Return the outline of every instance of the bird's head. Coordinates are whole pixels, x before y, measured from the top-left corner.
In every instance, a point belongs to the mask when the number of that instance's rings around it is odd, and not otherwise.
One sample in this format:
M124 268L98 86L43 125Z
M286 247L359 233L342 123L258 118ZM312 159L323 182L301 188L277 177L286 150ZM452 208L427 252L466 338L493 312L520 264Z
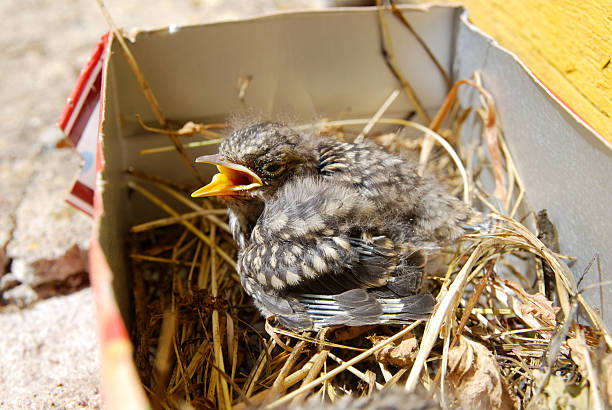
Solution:
M238 129L230 134L220 145L218 154L197 157L196 162L207 163L216 165L219 171L209 184L192 193L192 197L218 196L227 201L255 199L266 200L272 197L281 186L291 177L313 171L316 165L314 150L310 139L282 124L271 122L265 122Z

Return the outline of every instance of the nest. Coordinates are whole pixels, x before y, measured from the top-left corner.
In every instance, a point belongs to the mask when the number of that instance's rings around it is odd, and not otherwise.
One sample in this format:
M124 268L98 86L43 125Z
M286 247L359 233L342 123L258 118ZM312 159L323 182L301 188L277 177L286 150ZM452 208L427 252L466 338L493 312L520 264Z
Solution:
M435 174L458 193L463 192L465 175L472 175L467 185L480 206L488 206L494 225L489 231L464 235L455 246L444 250L437 271L427 276L427 290L437 297L436 309L428 321L418 321L407 327L389 326L339 327L300 333L279 328L263 320L242 289L235 268L236 248L225 219L225 209L215 208L214 201L193 202L187 193L153 178L155 184L191 209L179 214L135 181L130 185L172 216L131 227L131 252L136 319L133 340L136 347L136 365L153 402L164 408L231 408L294 405L312 395L333 401L346 394L362 396L399 384L411 389L424 384L443 404L452 407L526 408L529 403L547 407L559 401L586 406L595 386L609 383L606 373L612 363L605 347L595 348L611 341L593 309L581 298L567 265L568 257L559 254L554 227L543 213L524 212L527 222L519 222L514 216L521 210L522 185L495 122L487 128L485 124L495 105L469 108L479 112L484 121L482 142L460 162L476 165L462 176L448 152L434 149L434 160L428 161L425 172ZM399 131L371 137L389 149L403 154L424 147L427 137L408 139ZM318 132L338 139L355 139L345 128L359 121L328 121L317 125ZM457 109L450 127L439 132L458 144L457 132L466 113ZM493 170L490 136L495 135L502 170ZM479 178L485 174L498 176L493 194L485 191ZM584 308L591 321L591 326L575 324L578 304ZM541 230L527 228L528 221L535 222ZM410 122L385 120L406 125Z
M190 188L133 170L129 186L170 216L131 227L129 238L135 319L132 331L136 366L154 408L273 408L295 406L308 399L320 406L322 402L333 402L346 395L362 398L398 385L407 393L420 388L444 408L547 408L567 406L603 408L612 404L612 339L596 313L584 299L568 267L572 259L559 253L555 229L544 212L533 213L523 201L523 186L496 119L495 102L475 77L455 83L437 115L428 127L403 119L383 118L392 96L372 118L360 120L322 121L314 125L319 134L345 140L372 138L392 152L419 157L420 172L435 175L472 205L487 211L493 222L488 230L464 235L455 245L443 250L435 269L428 274L425 288L438 299L431 317L406 326L338 327L299 333L280 328L261 317L241 287L235 268L237 250L229 232L224 210L211 200L194 201L189 197ZM179 131L153 129L142 124L148 131L169 134L175 145L159 150L176 149L192 165L184 149L220 142L214 129L223 125L189 123ZM455 102L459 88L475 90L482 97L475 105L463 109ZM459 137L466 121L480 121L481 136L465 145ZM140 182L144 178L184 205L182 210L176 210ZM390 66L409 95L411 91L395 65L385 24L381 24ZM205 141L187 144L182 140L185 135L205 135ZM377 133L376 124L391 124L393 132ZM583 311L587 324L577 324L577 311ZM424 112L416 100L417 114L423 118ZM355 125L365 126L360 134L353 131ZM407 401L398 401L396 407L407 408Z

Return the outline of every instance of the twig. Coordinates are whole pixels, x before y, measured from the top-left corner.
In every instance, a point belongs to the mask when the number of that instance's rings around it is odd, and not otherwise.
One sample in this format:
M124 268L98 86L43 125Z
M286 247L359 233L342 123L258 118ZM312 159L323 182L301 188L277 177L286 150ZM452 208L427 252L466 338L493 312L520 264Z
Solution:
M418 320L399 332L350 360L332 370L324 375L277 400L265 407L268 409L275 408L287 402L296 396L311 389L319 384L328 380L338 374L369 356L373 354L394 341L402 337L418 325L424 321Z
M285 390L293 386L299 382L306 379L307 376L312 372L316 365L315 361L316 355L308 361L303 367L285 378L283 381L282 389ZM268 396L268 391L264 390L254 395L249 398L251 405L257 405L263 402ZM235 410L244 410L246 407L246 403L242 402L237 404L232 408ZM316 372L316 373L320 372L320 367Z
M444 400L444 379L446 371L446 366L448 362L447 356L447 352L454 347L459 339L468 320L478 300L484 289L493 269L494 261L491 260L484 277L481 280L475 290L470 297L467 303L457 329L454 334L452 342L448 343L448 339L450 338L450 331L451 323L446 323L446 331L444 351L442 365L436 374L434 381L435 384L441 377L441 396ZM468 277L468 283L471 281ZM479 270L480 269L476 269L475 273Z
M160 183L154 182L154 184L167 193L179 201L195 211L202 212L207 210L198 205L183 194L178 192L171 188L165 185ZM210 221L230 234L231 232L229 225L210 213L204 214L204 216Z
M484 276L481 280L473 293L470 297L467 304L450 346L451 350L454 347L466 324L468 320L471 313L484 289L493 269L495 262L491 260Z
M172 351L171 348L176 325L176 314L169 312L163 318L157 353L155 360L155 367L157 379L157 385L155 397L156 398L162 397L168 382L168 375L170 368L170 355ZM160 408L162 404L155 399L153 403L156 408Z
M424 40L416 31L412 26L406 19L399 8L395 4L395 0L390 0L391 8L392 12L412 34L419 43L423 48L439 71L448 89L452 87L451 81L445 69L437 59L427 44Z
M303 379L302 386L306 385L313 381L318 374L320 373L323 366L329 353L329 350L322 350L315 355L311 358L312 366L309 371L305 378ZM308 392L304 392L299 395L293 398L291 406L297 405L302 402Z
M592 408L596 410L605 410L605 405L601 396L599 379L593 365L588 347L585 339L584 332L580 329L577 330L577 339L583 354L584 362L586 369L586 377L589 382L589 403Z
M228 322L228 327L231 321L233 328L235 325L236 329L233 329L232 348L230 353L231 363L231 381L233 386L235 378L238 362L238 349L239 341L237 329L237 326L229 314L230 313L226 313ZM239 394L243 395L243 393L246 400L246 393L245 395L241 389ZM230 392L230 397L233 397L232 392ZM228 333L228 341L230 340Z
M268 347L263 349L255 367L249 376L249 378L245 384L246 388L246 396L250 397L253 389L263 369L266 360L271 353L273 348L276 346L276 342L272 339L269 344Z
M578 301L585 310L591 321L595 326L597 330L601 332L604 339L607 345L609 350L612 350L612 337L609 331L606 326L602 321L594 310L585 300L582 294L580 292L577 296Z
M192 266L193 262L174 260L173 259L154 256L139 254L132 253L128 256L133 259L138 260L161 263L178 265L187 266ZM197 266L200 264L194 264Z
M219 372L226 373L224 366L223 353L221 342L221 336L219 326L219 310L215 308L212 313L213 348L215 360L215 364L219 369L218 374ZM227 382L225 378L220 377L217 383L218 389L218 401L219 407L227 410L231 409L231 404ZM216 262L216 249L211 247L210 259L211 261L211 293L214 298L218 297L218 282ZM215 243L216 235L216 230L214 226L211 226L210 235L210 239L211 243Z
M571 302L571 306L569 314L565 316L565 320L558 328L556 334L552 337L543 357L543 365L545 368L545 375L537 390L531 399L529 404L536 403L537 399L547 386L552 374L553 366L561 349L562 343L564 343L575 317L577 306L577 301L574 297Z
M145 96L151 107L158 122L165 128L167 122L158 102L152 90L145 79L134 57L126 43L122 35L117 28L113 20L105 6L102 0L96 0L112 32L119 42L124 53L127 61L145 95Z
M483 134L488 147L491 160L492 169L494 176L495 183L494 196L503 203L506 211L510 202L509 194L506 182L504 176L504 169L499 140L499 130L497 124L497 116L495 110L495 104L491 95L482 86L480 71L476 71L474 75L476 87L480 92L481 102L484 110L477 110L483 122ZM513 179L514 173L507 172L509 179Z
M489 116L484 125L490 127L495 125L494 107L494 103L489 93L472 81L470 80L464 79L458 81L450 90L445 100L434 118L430 123L429 128L434 131L438 131L448 113L449 112L457 97L459 87L464 84L468 84L475 88L480 92L487 96L487 99L492 105L488 112ZM420 154L418 171L422 176L433 145L432 134L427 134L423 143Z
M232 257L231 257L215 244L211 242L209 238L205 235L197 228L192 224L184 220L180 222L211 248L215 248L216 252L224 259L235 269L236 263ZM150 192L132 181L128 181L128 187L140 193L152 202L169 214L173 216L179 216L178 212L177 212L154 195Z
M427 115L414 91L409 83L402 74L395 56L392 45L390 35L384 14L384 11L380 0L377 0L378 10L378 14L382 35L382 42L381 46L385 60L393 73L400 82L400 83L412 102L418 115L426 123L430 122L429 116Z
M359 143L363 142L365 136L370 132L373 127L385 113L389 107L396 99L400 92L399 90L394 90L385 101L371 119L365 126L359 135L355 138L354 142Z
M205 146L213 145L217 145L221 143L224 139L212 139L214 140L197 141L183 144L184 149L199 148ZM164 146L160 147L153 148L140 150L138 153L141 155L146 155L155 154L159 153L172 151L176 149L175 146Z
M180 215L176 217L168 217L155 220L132 226L130 229L130 232L135 233L139 233L145 231L179 223L183 220L193 219L199 217L209 215L223 215L227 214L227 210L223 209L201 209L203 210L188 213Z
M190 383L188 376L186 376L184 367L179 353L177 344L176 339L176 334L174 334L172 338L172 344L175 354L178 366L177 366L181 379L183 379L183 384L185 392L185 397L190 405L190 401L191 403L190 392L191 388Z
M461 291L465 286L465 280L476 259L481 256L483 245L482 243L476 247L463 267L460 271L445 295L439 303L433 315L427 323L420 347L412 368L405 385L406 391L413 391L416 387L418 379L425 363L425 361L439 336L440 329L443 323L445 323L451 308Z
M385 388L389 388L395 385L399 380L408 370L407 368L400 368L397 373L393 375L393 377L386 383Z
M176 189L183 190L193 189L193 185L187 184L182 184L163 178L140 171L131 166L130 166L124 171L131 175L141 179L162 184L168 186L175 187Z
M119 42L128 64L135 76L159 124L164 128L169 130L170 128L153 91L144 77L134 57L126 43L124 38L115 25L113 20L105 6L102 0L96 0L113 34ZM197 179L202 183L204 182L198 172L193 163L189 158L180 141L174 134L168 132L168 135L188 167Z
M187 366L185 370L186 376L187 374L187 379L191 379L197 370L205 359L205 355L211 348L211 344L209 340L204 340L193 354L191 360ZM170 387L167 391L169 394L173 394L181 385L181 383L176 383L174 386Z
M267 318L265 321L265 330L272 340L274 340L279 347L288 352L292 352L293 349L285 344L273 329L272 325L270 325L271 318Z
M283 393L285 389L283 385L285 379L301 354L306 344L304 341L299 341L295 346L291 352L277 376L272 386L272 388L268 390L268 398L273 399L277 395Z
M185 125L192 127L188 133L184 131L185 126L177 131L158 128L147 126L144 122L139 114L136 114L137 121L142 128L147 131L152 133L161 134L171 134L179 136L190 136L194 134L200 134L212 136L216 139L223 139L223 135L215 132L209 131L209 129L220 128L226 128L227 124L223 123L205 124L194 124L193 122L189 122Z
M315 338L297 334L297 333L287 330L279 328L272 326L267 320L266 326L270 331L287 336L300 340L305 341L327 347L332 348L337 348L362 352L366 350L364 349L350 346L331 342L328 342L324 340L320 340Z
M237 383L234 382L231 377L227 375L227 374L214 364L210 362L210 364L218 373L218 375L228 382L233 387L231 388L236 389L236 390L240 396L244 401L246 405L250 406L253 405L253 404L249 398L247 398L244 392Z
M446 374L448 366L450 346L450 338L452 329L453 321L449 320L446 324L444 331L444 341L442 358L442 362L439 371L438 371L434 380L435 384L440 377L440 401L443 408L448 408L445 389L446 388L445 384Z
M352 366L348 366L347 369L350 372L366 383L370 382L367 375ZM328 356L339 364L344 365L346 362L330 352L328 352ZM380 383L379 382L375 382L375 387L376 385L377 390L382 390L384 386Z

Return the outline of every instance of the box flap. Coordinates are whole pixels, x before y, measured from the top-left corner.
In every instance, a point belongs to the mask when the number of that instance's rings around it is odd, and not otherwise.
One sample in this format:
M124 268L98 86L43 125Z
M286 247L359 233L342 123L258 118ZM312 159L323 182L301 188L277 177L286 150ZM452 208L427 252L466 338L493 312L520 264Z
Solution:
M526 194L530 207L535 211L547 208L551 221L557 226L562 253L578 258L572 269L575 276L580 278L595 253L600 253L602 272L609 272L612 267L609 250L612 239L612 207L610 203L612 196L612 152L610 144L579 118L534 76L520 61L517 57L499 46L495 41L470 24L465 13L459 25L454 70L455 79L471 77L475 70L481 71L484 88L493 94L502 124L502 129L525 186ZM599 283L600 279L595 265L584 279L582 287ZM599 287L595 286L584 294L594 306L600 306ZM612 287L603 285L604 300L612 299ZM607 326L612 328L612 311L608 311L606 319ZM463 93L468 98L478 98L475 93Z

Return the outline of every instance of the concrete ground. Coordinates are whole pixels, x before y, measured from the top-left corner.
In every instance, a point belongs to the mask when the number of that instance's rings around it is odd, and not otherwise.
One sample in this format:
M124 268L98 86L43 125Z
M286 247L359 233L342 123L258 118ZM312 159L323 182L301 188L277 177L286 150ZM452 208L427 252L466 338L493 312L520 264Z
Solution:
M81 159L71 150L54 147L63 136L55 124L81 68L98 39L108 28L94 0L76 0L59 2L50 0L3 0L0 4L3 26L0 32L0 71L2 75L0 98L0 356L0 408L99 408L101 404L98 376L100 363L90 288L71 293L86 286L87 254L91 220L65 203L64 199L80 169ZM105 0L106 6L119 27L153 27L231 19L272 12L278 9L307 6L322 6L327 1L263 0L245 2L238 0L164 0L125 2L118 0Z
M99 408L101 404L98 377L100 362L98 352L98 345L95 333L94 312L90 289L86 289L67 296L49 298L34 304L26 310L17 310L2 313L0 321L0 349L2 356L0 363L0 408L12 409L23 408Z

